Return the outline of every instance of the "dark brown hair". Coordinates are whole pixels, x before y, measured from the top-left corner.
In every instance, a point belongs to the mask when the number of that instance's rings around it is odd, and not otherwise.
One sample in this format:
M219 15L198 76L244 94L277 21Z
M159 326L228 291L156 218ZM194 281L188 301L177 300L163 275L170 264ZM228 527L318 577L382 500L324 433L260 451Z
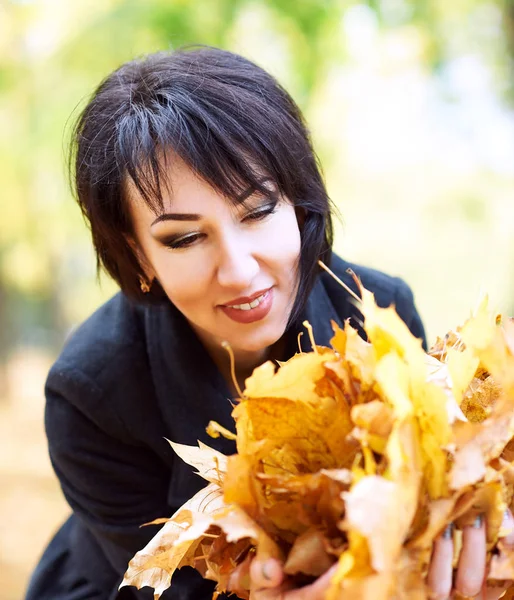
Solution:
M270 194L262 180L262 172L272 178L281 193L292 202L301 218L301 251L299 265L299 287L290 322L298 317L314 284L318 269L318 258L329 264L332 244L332 226L329 201L302 115L293 100L271 75L252 62L236 54L210 47L196 47L170 52L157 53L124 64L102 82L81 114L73 132L70 166L78 202L91 230L99 268L104 267L129 298L142 301L160 296L158 283L147 296L141 292L139 278L145 275L129 243L133 233L124 191L129 177L152 210L158 213L162 208L161 187L166 178L163 150L171 150L218 192L235 202L242 190L252 189L261 194Z

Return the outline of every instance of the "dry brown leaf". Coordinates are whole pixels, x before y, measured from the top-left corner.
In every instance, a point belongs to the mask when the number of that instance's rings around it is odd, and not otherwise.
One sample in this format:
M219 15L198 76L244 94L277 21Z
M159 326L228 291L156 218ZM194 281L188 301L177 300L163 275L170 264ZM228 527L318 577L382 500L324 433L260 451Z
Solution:
M230 440L236 440L237 438L236 434L230 431L218 423L214 421L210 421L206 429L206 431L210 436L214 438L218 438L222 436Z
M451 498L444 498L432 501L427 507L428 515L428 521L424 529L408 543L408 547L417 550L431 549L433 541L444 529L451 519L458 497L454 496Z
M346 441L345 437L351 430L352 426L348 410L343 406L344 399L317 396L317 403L279 398L249 398L241 402L233 411L238 435L238 450L240 454L254 455L261 449L260 442L265 439L268 443L265 469L269 467L284 467L290 472L314 472L322 468L339 468L351 462L354 446L351 441ZM283 449L286 445L296 455L285 463ZM286 419L281 417L287 415Z
M351 411L351 417L354 424L358 427L365 428L370 434L386 438L391 433L394 422L394 415L392 409L386 404L378 400L375 400L367 403L354 406Z
M484 478L486 471L486 465L484 457L480 447L473 440L467 444L455 454L453 465L449 474L450 482L449 484L451 489L456 490L476 483Z
M256 480L255 475L252 470L253 466L253 461L248 456L242 455L233 455L228 458L228 464L227 473L223 485L224 497L226 504L234 504L241 507L250 515L254 518L257 518L259 513L259 505L262 500L259 482Z
M337 567L327 595L328 600L427 600L425 581L433 542L450 521L457 524L454 540L457 557L463 539L459 528L471 523L479 513L485 516L492 579L514 578L513 552L499 541L505 507L514 505L514 321L505 319L501 325L484 302L463 327L442 337L427 356L393 308L379 308L368 290L360 289L368 343L346 322L344 330L333 323L332 349L315 346L313 352L300 354L277 368L270 362L260 366L247 380L244 395L235 409L237 455L226 457L204 445L194 448L172 444L178 454L212 484L169 519L157 520L166 524L149 545L132 560L123 585L154 586L156 599L169 586L174 569L191 564L205 577L217 581L217 594L226 590L235 566L249 563L253 556L280 558L295 583L321 574L337 559ZM234 436L218 424L209 425L212 435ZM250 593L244 586L236 592L246 599Z
M400 509L398 502L401 498L401 491L398 484L378 476L369 476L361 479L350 492L345 493L344 497L346 508L346 515L344 527L357 531L367 540L369 549L372 568L378 572L390 570L396 561L402 546L405 532L395 517Z
M461 407L468 420L472 422L482 422L490 415L494 405L501 395L501 387L495 382L491 376L487 376L485 379L473 378L463 396Z
M198 447L191 446L180 444L167 440L177 454L183 461L197 469L197 474L208 481L212 483L220 484L226 471L227 465L227 457L221 453L200 442Z
M286 562L284 566L284 572L289 575L295 575L300 573L311 576L317 577L321 575L330 568L334 561L327 552L325 538L322 532L316 529L309 529L296 538L290 551Z
M201 536L208 530L212 523L211 515L226 508L223 498L222 490L215 484L211 483L205 488L201 490L179 509L146 546L133 557L129 564L120 588L126 586L135 586L138 590L147 585L155 589L154 598L157 600L161 595L171 584L171 578L176 569L186 565L194 566L194 556L197 548L201 541ZM188 531L198 515L197 524L193 537L181 538Z

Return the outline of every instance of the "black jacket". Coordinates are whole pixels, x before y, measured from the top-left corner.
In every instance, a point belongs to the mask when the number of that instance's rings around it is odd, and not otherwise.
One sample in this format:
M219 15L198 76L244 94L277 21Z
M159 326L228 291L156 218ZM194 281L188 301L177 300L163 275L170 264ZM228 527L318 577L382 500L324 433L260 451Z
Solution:
M134 305L120 292L96 312L71 337L49 374L46 387L46 426L51 460L73 514L53 543L53 553L49 550L32 582L27 598L59 600L149 598L153 595L130 588L116 592L129 560L158 531L154 526L141 528L140 524L171 514L205 483L177 458L164 438L191 445L200 440L228 455L236 452L234 443L225 439L211 439L204 430L211 419L230 429L234 429L227 386L210 357L181 314L169 303L153 306ZM355 284L346 270L351 267L381 306L396 305L397 311L415 335L424 339L423 327L414 305L411 291L403 281L367 268L349 264L334 255L331 268L354 290ZM331 319L342 325L347 318L361 317L346 291L324 272L319 278L309 298L304 315L312 325L317 345L328 345L332 336ZM198 600L211 598L213 584L202 580L192 569L184 569L174 576L172 587L163 595L163 599ZM296 334L292 332L286 357L295 354ZM304 350L311 350L308 338L305 334L302 338Z

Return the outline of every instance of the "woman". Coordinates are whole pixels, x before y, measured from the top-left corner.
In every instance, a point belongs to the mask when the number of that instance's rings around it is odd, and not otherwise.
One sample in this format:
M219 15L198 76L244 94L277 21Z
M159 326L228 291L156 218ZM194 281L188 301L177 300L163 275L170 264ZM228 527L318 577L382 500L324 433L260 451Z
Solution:
M240 386L256 366L269 359L286 359L295 353L298 332L305 317L312 323L318 344L329 344L332 319L341 324L350 317L357 327L361 316L342 288L316 266L319 259L330 263L332 234L329 202L299 109L271 76L244 58L218 49L201 49L157 54L123 65L99 86L80 118L74 134L76 198L91 229L98 260L122 289L78 329L51 370L47 382L46 426L52 463L73 513L46 550L28 589L27 600L58 600L148 598L152 595L128 587L116 592L129 560L156 533L155 527L140 528L141 524L172 513L203 485L174 454L164 438L187 444L203 440L228 455L236 451L232 441L208 439L204 429L211 418L230 428L231 398L236 395L222 341L228 341L235 355L236 378ZM415 336L425 337L409 288L400 280L332 257L332 269L349 285L355 287L346 269L350 266L383 307L393 303ZM278 562L252 566L254 600L322 597L329 575L305 589L282 593L287 585ZM478 591L482 583L485 557L485 527L479 523L466 533L468 558L460 568L457 582L462 592ZM163 598L198 599L211 598L212 582L203 581L193 569L182 569ZM435 552L430 581L434 591L444 598L451 586L450 540L443 538Z

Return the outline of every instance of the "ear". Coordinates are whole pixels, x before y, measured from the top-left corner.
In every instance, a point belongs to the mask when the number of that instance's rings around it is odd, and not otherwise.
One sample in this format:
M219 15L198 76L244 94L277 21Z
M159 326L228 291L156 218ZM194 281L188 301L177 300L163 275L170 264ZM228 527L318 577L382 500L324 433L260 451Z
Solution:
M128 244L135 256L138 261L141 268L145 275L146 279L150 282L157 277L156 276L152 266L151 265L142 249L135 239L131 236L126 236L126 240Z

